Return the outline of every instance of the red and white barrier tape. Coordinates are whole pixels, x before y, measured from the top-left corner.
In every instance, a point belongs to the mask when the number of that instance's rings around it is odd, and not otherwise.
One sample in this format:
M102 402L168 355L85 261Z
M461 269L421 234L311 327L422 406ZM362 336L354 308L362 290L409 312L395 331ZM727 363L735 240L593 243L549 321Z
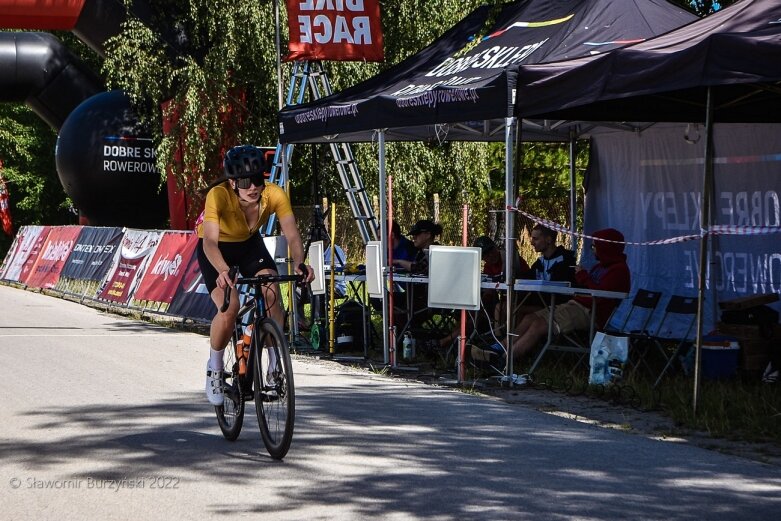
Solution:
M641 242L629 241L614 241L574 232L552 221L538 217L519 209L520 208L509 206L508 210L516 212L524 216L537 223L539 223L552 230L583 239L588 239L601 241L611 243L631 245L661 245L685 242L699 239L705 234L694 234L674 237L665 239ZM712 235L760 235L781 232L781 227L765 226L746 226L724 225L715 225L710 227L708 233Z

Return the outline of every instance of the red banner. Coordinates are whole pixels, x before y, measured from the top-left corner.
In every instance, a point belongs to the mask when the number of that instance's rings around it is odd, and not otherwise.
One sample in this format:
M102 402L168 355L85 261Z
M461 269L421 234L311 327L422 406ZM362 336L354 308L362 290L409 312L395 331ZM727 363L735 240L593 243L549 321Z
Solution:
M170 304L187 267L188 262L194 251L198 241L197 235L191 232L175 232L169 231L164 234L161 242L158 246L155 254L145 272L139 286L134 295L135 299L166 303Z
M77 226L52 227L42 247L41 251L25 282L29 287L52 288L57 284L66 261L74 246L82 227Z
M0 220L3 229L6 234L12 237L14 236L9 203L9 196L6 184L2 174L3 164L0 159Z
M69 30L73 28L82 10L85 0L48 0L44 2L32 0L2 0L0 4L0 17L4 28L52 30Z
M36 238L29 251L29 254L21 268L18 280L18 282L25 284L32 273L32 269L36 262L42 250L42 247L50 233L51 227L47 226L42 226L39 234Z
M285 60L384 61L384 56L379 0L287 0L289 35L289 53Z
M136 288L141 275L161 238L162 232L157 231L128 229L123 237L119 253L115 260L115 264L109 273L105 283L99 293L98 298L123 303L127 303Z

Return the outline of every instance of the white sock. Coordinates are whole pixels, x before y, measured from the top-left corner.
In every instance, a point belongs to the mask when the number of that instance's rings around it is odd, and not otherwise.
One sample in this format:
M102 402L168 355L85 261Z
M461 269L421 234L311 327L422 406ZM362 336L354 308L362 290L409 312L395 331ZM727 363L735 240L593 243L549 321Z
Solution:
M213 370L220 370L220 371L224 369L223 354L223 350L217 351L210 347L210 356L208 366Z

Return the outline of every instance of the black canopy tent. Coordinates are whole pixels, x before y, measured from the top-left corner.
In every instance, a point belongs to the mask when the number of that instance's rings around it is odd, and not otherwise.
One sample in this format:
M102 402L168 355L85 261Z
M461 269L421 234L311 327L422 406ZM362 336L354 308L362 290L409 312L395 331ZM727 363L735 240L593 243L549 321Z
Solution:
M504 5L492 22L490 6L480 7L422 51L377 76L345 90L310 103L286 107L280 111L280 143L329 142L379 142L380 222L387 221L385 191L385 141L505 141L506 206L512 206L514 194L513 161L518 125L514 113L516 98L516 70L520 63L538 63L603 53L652 37L696 20L695 16L664 0L522 0ZM523 130L523 140L573 140L568 130L558 135L543 124L526 121ZM509 212L506 221L506 237L513 236L513 215ZM381 237L382 246L387 245L387 231L383 227ZM479 41L469 41L481 34L487 35ZM511 246L509 239L506 246L508 260Z
M781 63L778 58L781 45L781 3L776 0L743 0L703 19L658 37L603 55L543 64L523 64L518 67L518 83L522 85L515 107L515 116L578 121L704 122L707 89L712 86L714 118L720 122L778 122L781 118Z
M314 102L286 107L280 111L281 141L288 143L319 142L371 142L376 129L386 129L386 141L452 140L457 141L503 141L504 118L512 117L516 90L515 71L520 64L551 62L602 53L658 35L696 20L696 16L664 0L523 0L504 5L487 32L483 27L490 23L491 7L482 5L426 48L386 71L359 84ZM524 127L525 138L536 137L535 126ZM551 132L544 132L539 137L551 141ZM472 41L481 34L487 34L480 42Z
M523 87L515 108L517 116L576 121L704 122L706 129L702 199L700 218L701 235L698 284L699 299L693 408L697 408L703 328L703 307L707 273L706 266L709 229L713 223L712 212L714 184L714 152L713 123L781 123L781 4L776 0L743 0L702 20L643 43L615 51L608 55L547 64L520 66L517 81Z

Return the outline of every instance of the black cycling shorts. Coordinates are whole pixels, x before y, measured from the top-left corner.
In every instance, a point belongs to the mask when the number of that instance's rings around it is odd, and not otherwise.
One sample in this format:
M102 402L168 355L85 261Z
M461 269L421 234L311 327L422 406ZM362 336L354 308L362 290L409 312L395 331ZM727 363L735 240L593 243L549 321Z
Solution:
M262 238L259 234L254 234L251 238L243 242L219 242L218 247L224 259L229 266L239 266L240 274L246 277L253 276L263 269L269 269L277 271L276 261L269 253ZM219 274L207 258L203 249L203 239L199 239L196 251L199 265L204 281L210 294L217 287L216 280Z

